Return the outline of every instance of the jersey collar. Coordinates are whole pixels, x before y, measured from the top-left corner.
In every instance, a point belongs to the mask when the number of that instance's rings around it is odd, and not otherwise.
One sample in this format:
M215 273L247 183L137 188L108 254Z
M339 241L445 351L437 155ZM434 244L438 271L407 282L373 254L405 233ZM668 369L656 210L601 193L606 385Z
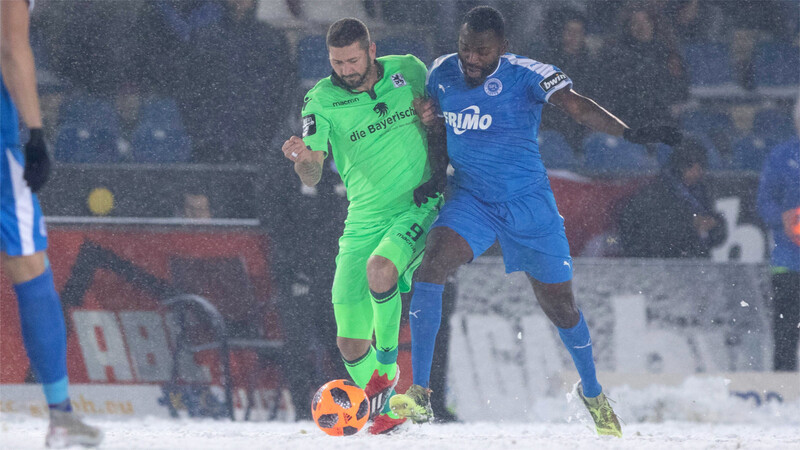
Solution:
M331 80L334 85L347 91L354 94L368 93L370 97L374 100L376 97L375 90L374 92L375 86L371 89L367 91L357 91L352 89L348 87L340 77L332 70L331 76ZM376 84L383 79L384 75L384 67L382 63L376 59L374 62L377 68L377 79Z

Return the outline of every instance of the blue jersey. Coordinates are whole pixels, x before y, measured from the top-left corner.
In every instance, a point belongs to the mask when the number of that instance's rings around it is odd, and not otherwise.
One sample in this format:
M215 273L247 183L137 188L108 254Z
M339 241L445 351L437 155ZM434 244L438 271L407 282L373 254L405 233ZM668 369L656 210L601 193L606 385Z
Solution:
M18 113L16 108L5 85L0 73L0 140L4 146L14 146L19 145L19 128ZM35 0L28 0L29 7L29 11L33 10Z
M14 146L19 145L19 129L18 114L16 108L4 83L0 74L0 141L7 146Z
M541 119L542 107L553 93L571 85L572 81L556 67L513 54L507 53L501 57L497 69L480 85L472 88L466 83L458 54L445 55L435 61L428 74L427 92L437 105L438 112L445 120L447 131L447 146L451 164L455 168L454 182L457 187L468 191L481 200L491 202L505 201L530 192L532 188L543 185L549 186L537 143L538 130Z

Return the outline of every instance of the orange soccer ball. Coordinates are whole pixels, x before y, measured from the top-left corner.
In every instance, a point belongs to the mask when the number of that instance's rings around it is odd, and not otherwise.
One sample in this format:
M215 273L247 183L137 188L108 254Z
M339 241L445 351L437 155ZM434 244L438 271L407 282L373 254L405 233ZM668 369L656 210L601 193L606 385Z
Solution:
M356 434L365 425L369 418L369 402L365 392L354 383L348 380L339 379L328 382L319 388L313 398L311 408L314 420L320 429L331 436L344 436Z

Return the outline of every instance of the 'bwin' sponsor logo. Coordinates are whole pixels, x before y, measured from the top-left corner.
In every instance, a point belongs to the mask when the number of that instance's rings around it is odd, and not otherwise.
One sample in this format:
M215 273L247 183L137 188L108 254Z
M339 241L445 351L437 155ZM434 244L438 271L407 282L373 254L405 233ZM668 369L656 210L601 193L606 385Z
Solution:
M567 78L565 74L561 72L556 72L540 82L540 86L546 93L551 89L556 86Z
M453 112L443 112L446 123L452 127L455 134L460 135L469 130L486 130L492 125L492 116L487 114L481 116L479 107L474 105L466 108L457 113Z

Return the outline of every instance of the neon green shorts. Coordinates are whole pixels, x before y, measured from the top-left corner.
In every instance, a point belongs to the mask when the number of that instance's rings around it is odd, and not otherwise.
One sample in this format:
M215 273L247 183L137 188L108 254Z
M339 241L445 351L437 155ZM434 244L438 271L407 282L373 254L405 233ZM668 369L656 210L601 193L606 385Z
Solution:
M431 200L419 207L412 204L408 210L383 220L367 223L347 223L342 236L339 241L339 252L336 259L336 269L332 290L332 298L339 336L357 339L372 339L373 326L372 303L368 285L366 270L367 262L372 255L381 256L393 262L398 272L398 287L401 292L409 292L411 288L413 273L422 261L428 230L436 218L444 200L440 197L436 200Z

